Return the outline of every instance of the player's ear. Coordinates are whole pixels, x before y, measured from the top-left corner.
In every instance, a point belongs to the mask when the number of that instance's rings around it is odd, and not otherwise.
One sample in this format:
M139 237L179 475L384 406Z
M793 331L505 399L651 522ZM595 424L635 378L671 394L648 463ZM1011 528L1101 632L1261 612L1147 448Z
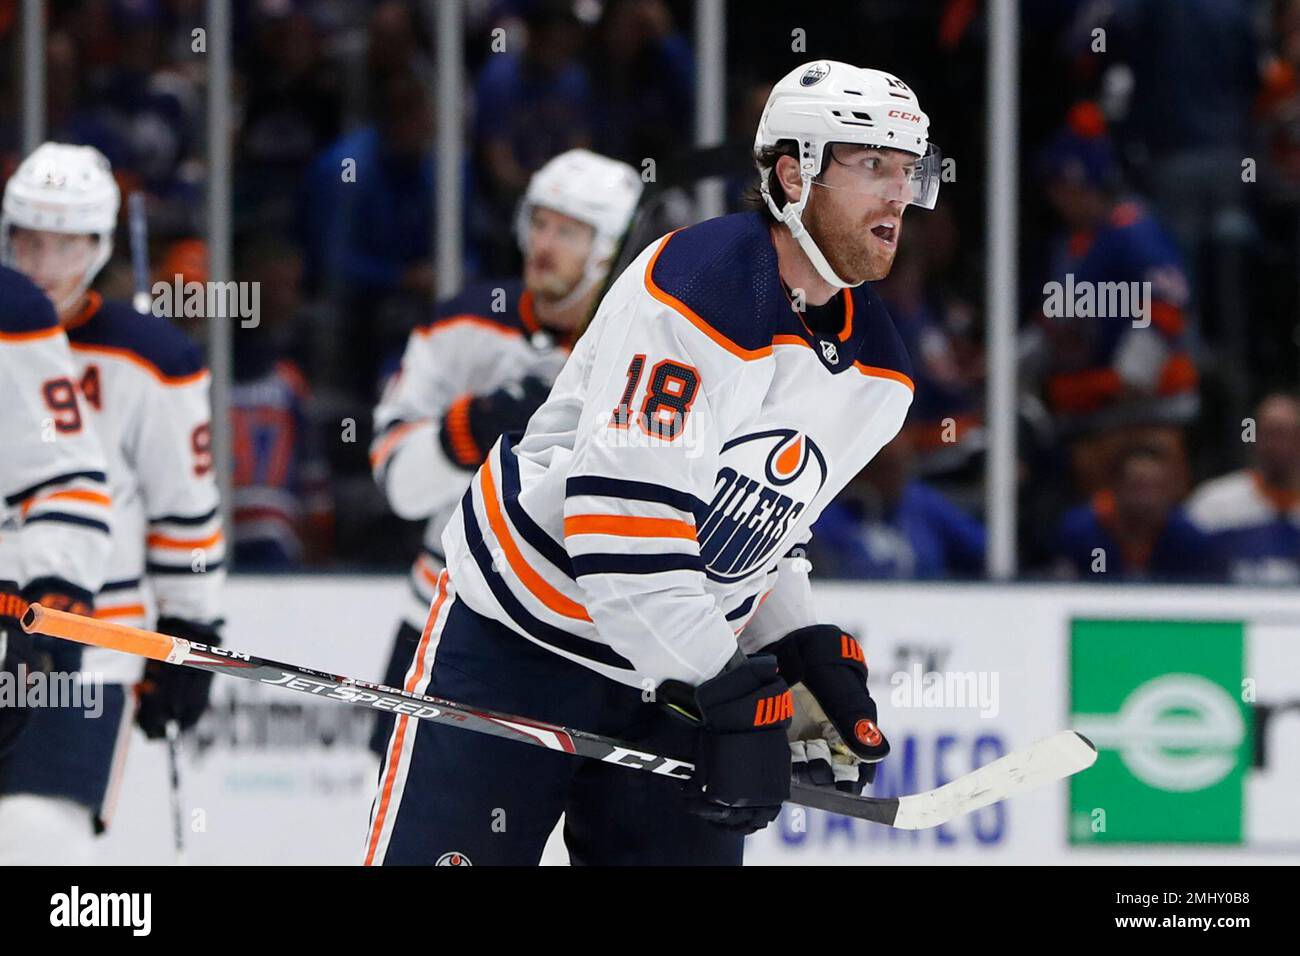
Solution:
M798 202L801 196L803 187L798 160L793 157L786 155L781 155L777 160L775 168L776 175L784 190L787 202Z

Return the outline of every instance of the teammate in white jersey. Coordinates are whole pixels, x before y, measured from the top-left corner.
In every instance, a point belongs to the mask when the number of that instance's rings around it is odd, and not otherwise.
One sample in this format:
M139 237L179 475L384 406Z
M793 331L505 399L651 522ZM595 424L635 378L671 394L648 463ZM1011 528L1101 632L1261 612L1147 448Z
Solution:
M447 564L404 687L626 739L695 762L695 776L685 788L666 778L398 717L389 745L364 853L368 863L434 863L450 854L473 863L535 863L561 812L570 856L576 863L740 863L745 835L773 821L789 791L791 770L856 790L889 750L866 685L867 669L859 643L814 612L802 549L824 505L898 432L912 399L909 362L892 322L868 283L889 273L908 204L934 206L941 160L928 141L928 121L911 90L893 75L820 60L798 68L775 84L760 122L755 146L762 209L714 219L664 237L647 248L615 282L523 437L507 434L493 447L443 536ZM791 685L807 690L792 721Z
M54 304L69 341L75 369L73 381L103 443L112 500L112 547L96 617L218 644L224 549L210 442L209 377L197 348L165 317L138 314L126 303L106 302L87 287L110 256L120 197L106 158L90 147L45 143L26 158L5 187L0 233L4 260L33 279ZM206 705L210 675L151 661L142 671L137 658L91 648L85 653L82 668L104 681L104 714L91 721L72 708L51 708L34 714L0 778L0 862L88 858L94 833L108 825L133 718L150 738L162 737L172 720L183 730L193 725Z
M441 548L442 531L489 449L503 432L521 430L545 398L571 350L574 338L592 309L643 186L633 167L579 148L548 161L531 179L517 215L516 232L524 258L522 279L479 282L440 305L433 321L410 334L399 372L390 381L375 412L371 459L374 475L396 514L409 519L427 519L423 544L410 573L410 595L383 680L387 685L400 685L413 658L444 561ZM379 715L371 747L381 758L393 724L391 715Z
M73 384L75 376L66 338L53 309L39 288L19 273L0 265L0 430L4 451L0 458L0 552L9 556L0 583L0 671L9 684L0 702L0 778L5 773L6 759L32 710L14 692L34 669L52 667L45 642L36 642L18 626L28 603L35 602L87 615L102 583L109 550L110 505L103 453ZM76 669L77 650L70 647L65 669Z

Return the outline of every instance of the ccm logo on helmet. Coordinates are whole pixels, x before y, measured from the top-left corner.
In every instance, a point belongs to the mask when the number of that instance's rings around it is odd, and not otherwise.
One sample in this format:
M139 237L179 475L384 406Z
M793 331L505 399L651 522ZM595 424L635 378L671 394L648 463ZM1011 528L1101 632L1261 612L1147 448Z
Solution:
M897 118L906 121L917 123L921 122L921 117L917 114L894 109L889 111L887 115L891 118Z

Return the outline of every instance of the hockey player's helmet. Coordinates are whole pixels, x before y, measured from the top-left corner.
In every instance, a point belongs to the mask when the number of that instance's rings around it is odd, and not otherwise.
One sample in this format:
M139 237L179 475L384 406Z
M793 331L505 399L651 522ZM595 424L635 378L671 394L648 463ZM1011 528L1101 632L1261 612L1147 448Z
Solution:
M38 147L19 166L5 186L0 222L0 262L12 263L11 234L14 228L69 234L88 234L97 237L97 246L73 299L81 294L107 262L111 255L120 202L120 193L107 158L94 147L48 142Z
M913 91L900 79L882 71L861 68L837 61L822 60L802 65L783 77L772 89L760 120L755 139L755 155L786 140L797 144L803 190L799 200L778 208L771 194L768 179L772 167L759 166L761 192L772 215L784 222L826 282L838 287L849 286L836 275L803 226L801 216L811 193L810 183L823 167L828 148L839 143L897 149L918 156L909 180L907 202L932 210L937 199L942 158L928 138L929 120Z
M553 210L587 224L593 228L593 240L584 271L584 277L559 305L564 307L577 301L603 279L634 212L642 189L642 180L631 166L584 149L572 149L553 158L533 175L518 209L516 219L516 235L522 252L527 256L529 229L533 209L538 206Z

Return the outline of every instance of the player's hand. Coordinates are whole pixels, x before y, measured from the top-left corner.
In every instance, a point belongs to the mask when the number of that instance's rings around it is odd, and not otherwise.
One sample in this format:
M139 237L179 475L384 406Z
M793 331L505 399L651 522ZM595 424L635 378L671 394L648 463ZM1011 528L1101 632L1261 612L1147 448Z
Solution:
M552 385L535 376L528 376L518 382L513 382L487 395L475 396L453 405L444 418L439 435L443 450L451 460L467 469L477 468L499 436L507 432L524 430L533 414L548 397Z
M794 750L796 774L803 773L810 782L834 784L840 789L860 793L863 786L874 779L875 765L887 756L891 747L877 724L877 707L867 688L868 668L861 647L853 637L832 625L817 625L794 630L770 649L777 658L782 676L792 685L801 684L818 708L816 712L803 709L809 725L802 727L803 767L799 767L797 746ZM830 780L820 762L828 757ZM816 744L810 746L808 741L825 740L825 749ZM855 766L847 761L848 754L861 763ZM796 705L796 720L802 720L800 708ZM836 750L841 752L837 770ZM834 737L827 736L826 731L834 731Z
M659 687L658 700L672 711L686 716L699 726L694 773L686 788L688 810L721 826L745 833L757 832L775 819L790 790L790 750L785 736L794 709L788 686L778 673L776 658L766 654L742 659L717 676L695 688L678 681L666 681Z
M45 577L31 580L22 590L22 599L29 605L38 603L43 607L88 617L93 615L93 595L81 588L63 579L55 577ZM32 669L52 674L71 674L80 671L84 648L81 644L42 635L32 635Z
M21 596L15 581L0 581L0 672L26 679L26 673L34 668L31 636L23 631L19 623L28 606L27 602ZM28 707L15 705L0 705L0 758L6 754L29 717Z
M194 726L207 708L213 673L151 660L146 663L144 677L137 687L138 705L136 722L148 739L165 738L168 723L175 720L182 732ZM168 635L213 646L220 644L219 634L214 626L201 625L175 618L161 617L157 623L157 630Z
M876 764L864 762L846 744L810 691L802 683L792 687L795 715L788 732L790 744L792 777L796 782L827 787L832 786L844 792L860 795L866 785L874 780Z

